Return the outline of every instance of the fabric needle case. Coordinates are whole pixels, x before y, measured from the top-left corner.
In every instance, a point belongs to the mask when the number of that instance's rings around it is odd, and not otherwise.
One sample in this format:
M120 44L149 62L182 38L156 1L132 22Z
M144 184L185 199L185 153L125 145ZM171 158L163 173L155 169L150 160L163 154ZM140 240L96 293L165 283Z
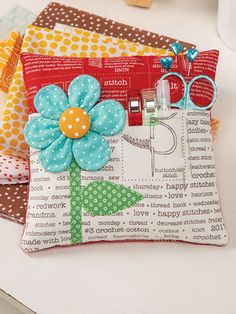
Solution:
M219 196L217 188L210 119L210 110L158 110L158 123L151 125L130 125L130 119L127 98L128 92L135 83L145 84L141 88L149 88L164 72L157 67L160 57L99 58L95 59L65 58L23 54L22 59L24 75L31 115L25 130L26 141L31 145L29 156L31 174L26 224L21 245L27 253L55 246L65 246L92 242L148 240L161 241L181 241L200 244L227 245L228 237L224 226ZM199 60L191 69L191 75L207 74L214 80L218 51L200 53ZM209 87L207 82L201 82L193 90L193 98L205 100L206 91ZM183 76L187 76L188 69L184 67L182 56L175 59L175 65ZM214 60L212 68L205 66L206 55ZM174 97L179 97L182 90L177 80ZM74 126L76 121L82 123L76 136ZM87 134L78 139L79 133L86 130ZM120 69L129 69L126 73L118 74ZM140 74L143 78L142 83L137 79ZM84 116L90 116L90 125ZM59 70L66 67L65 71Z

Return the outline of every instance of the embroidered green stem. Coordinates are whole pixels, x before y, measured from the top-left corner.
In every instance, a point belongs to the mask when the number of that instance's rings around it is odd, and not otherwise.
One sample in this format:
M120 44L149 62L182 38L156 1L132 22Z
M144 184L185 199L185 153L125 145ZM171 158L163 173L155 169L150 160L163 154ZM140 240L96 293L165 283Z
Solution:
M73 160L70 166L70 199L71 209L70 216L71 239L72 244L74 244L82 242L83 238L82 237L82 203L81 182L81 170L75 160Z

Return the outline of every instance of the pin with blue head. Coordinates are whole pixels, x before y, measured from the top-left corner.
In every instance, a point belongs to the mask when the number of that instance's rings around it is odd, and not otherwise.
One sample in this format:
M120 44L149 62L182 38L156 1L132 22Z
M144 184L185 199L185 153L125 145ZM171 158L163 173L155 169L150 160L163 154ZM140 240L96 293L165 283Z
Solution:
M180 43L175 42L175 43L170 44L171 49L175 56L178 56L182 50L183 49L183 45Z
M188 49L186 52L186 56L189 62L188 76L189 76L191 67L192 64L197 57L199 53L198 50L194 49Z
M176 61L178 62L178 56L181 52L183 49L183 45L181 43L175 42L173 43L172 44L171 42L170 47L172 51L176 57Z
M160 63L162 66L162 67L168 71L169 71L171 66L173 62L173 58L171 57L164 57L160 59Z
M168 72L169 70L172 65L173 61L173 57L165 57L160 59L160 62L163 68L165 68ZM179 55L183 48L183 45L180 43L175 42L175 43L170 44L171 49L175 56L177 57Z

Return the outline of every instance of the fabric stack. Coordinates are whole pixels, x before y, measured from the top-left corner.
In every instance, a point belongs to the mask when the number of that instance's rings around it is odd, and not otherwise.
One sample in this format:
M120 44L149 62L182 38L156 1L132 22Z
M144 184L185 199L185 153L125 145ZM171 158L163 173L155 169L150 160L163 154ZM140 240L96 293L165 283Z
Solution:
M182 43L184 52L189 48L194 49L195 45L127 25L68 6L53 2L48 5L33 22L34 15L19 6L0 19L0 29L5 31L0 33L0 87L1 95L0 124L0 215L13 221L24 223L26 212L28 178L27 151L28 147L25 142L23 133L25 124L28 119L28 104L21 63L19 59L21 53L26 52L52 56L83 57L105 57L139 55L170 55L169 44L175 42ZM214 128L218 129L218 121L213 121Z

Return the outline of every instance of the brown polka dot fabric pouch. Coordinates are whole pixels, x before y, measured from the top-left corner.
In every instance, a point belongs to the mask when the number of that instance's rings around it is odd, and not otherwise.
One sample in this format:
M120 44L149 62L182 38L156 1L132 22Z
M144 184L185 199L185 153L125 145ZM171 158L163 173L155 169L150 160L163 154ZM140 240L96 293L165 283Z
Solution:
M0 185L0 217L2 217L12 221L20 223L24 223L25 216L26 212L27 198L28 188L28 184L8 184L4 185Z
M145 45L161 48L168 50L169 48L169 44L175 42L179 42L183 44L183 49L185 50L190 48L194 49L195 45L169 37L144 30L128 25L124 24L93 14L68 6L58 3L52 2L41 12L34 23L35 26L44 27L52 29L55 28L56 24L58 23L84 29L106 35L124 39Z

